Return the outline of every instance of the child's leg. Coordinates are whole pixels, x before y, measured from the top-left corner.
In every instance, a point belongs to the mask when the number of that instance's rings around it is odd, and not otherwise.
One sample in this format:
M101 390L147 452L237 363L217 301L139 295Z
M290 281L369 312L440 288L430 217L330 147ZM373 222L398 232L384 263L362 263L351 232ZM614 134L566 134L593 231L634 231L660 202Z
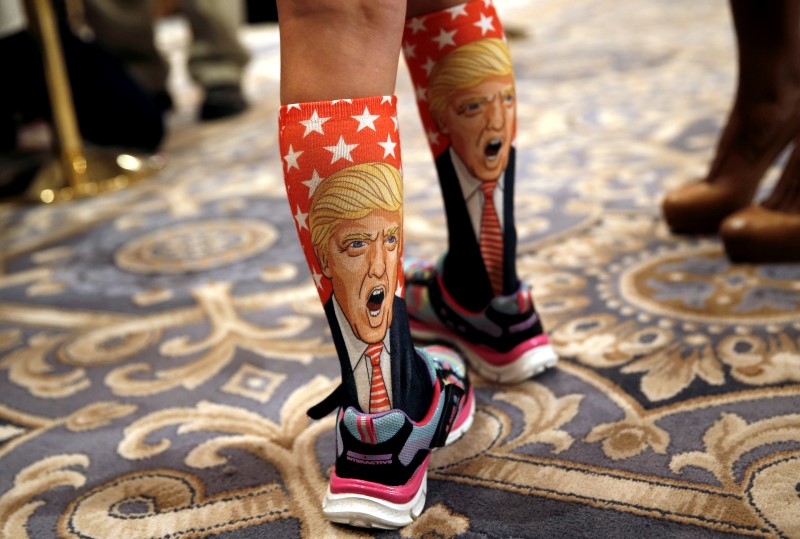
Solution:
M453 352L445 349L416 351L412 346L402 289L403 209L400 148L394 88L405 9L405 0L349 2L312 0L279 2L282 64L280 127L280 148L289 203L305 255L326 312L342 372L342 387L310 413L317 417L338 406L337 459L322 509L330 520L361 526L398 527L409 523L421 513L425 499L425 481L429 450L460 434L469 426L473 400L462 362Z
M516 271L516 234L514 218L514 175L516 120L516 96L513 70L501 23L490 1L478 0L407 19L403 49L414 82L419 108L435 159L448 221L449 250L436 267L425 265L410 267L407 273L412 333L421 338L443 337L459 346L482 374L494 380L509 382L521 381L556 361L533 305L528 287L520 283Z

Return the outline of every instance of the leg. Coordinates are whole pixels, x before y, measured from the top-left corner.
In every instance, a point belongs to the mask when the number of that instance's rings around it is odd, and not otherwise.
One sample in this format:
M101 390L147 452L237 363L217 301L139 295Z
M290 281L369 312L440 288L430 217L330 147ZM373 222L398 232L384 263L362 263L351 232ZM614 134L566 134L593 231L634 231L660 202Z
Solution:
M557 361L531 300L530 288L519 281L516 271L516 232L514 218L514 175L516 120L515 84L512 64L501 24L491 3L478 0L408 19L402 47L415 85L420 114L433 152L443 196L448 225L449 249L437 264L410 264L406 276L412 330L416 338L445 340L459 347L481 374L494 381L513 382L524 380Z
M192 77L205 90L206 94L199 116L204 119L213 119L225 117L240 113L247 107L241 92L241 81L244 69L250 58L248 51L239 42L237 32L242 20L242 3L217 0L183 0L183 10L192 28L192 41L189 53L188 68Z
M156 150L163 138L164 128L162 115L151 99L130 76L118 61L93 44L87 43L73 35L68 25L62 21L57 26L80 132L85 140L101 146L115 146L148 151ZM29 32L20 32L2 40L4 53L2 55L7 72L15 74L17 83L6 85L0 91L0 116L6 116L14 138L9 143L16 143L16 123L18 116L25 122L38 118L52 119L41 55L37 42Z
M156 48L154 38L154 14L152 0L88 0L85 4L87 21L94 33L98 44L124 63L136 81L146 90L154 94L166 93L166 83L169 67Z
M142 89L118 61L97 46L83 41L70 33L65 23L61 28L62 44L73 93L74 104L81 133L85 139L99 145L125 147L155 152L161 142L165 133L162 111L149 93Z
M342 386L328 399L309 412L315 418L340 405L337 426L340 449L323 506L329 520L367 527L401 527L420 515L424 504L429 450L459 436L470 424L473 401L462 361L451 351L442 348L416 351L412 346L405 301L402 297L402 195L401 164L394 89L405 10L404 0L341 2L337 0L288 0L278 2L282 60L280 142L288 199L305 255L327 316L342 372Z
M727 215L749 204L765 171L778 155L800 131L800 4L794 0L777 0L773 2L750 2L746 0L730 0L736 32L738 49L738 83L734 103L707 176L702 182L686 185L667 194L663 204L664 215L671 229L677 233L714 233Z
M319 2L302 2L279 1L278 6L281 37L281 100L282 104L394 94L405 6L401 0L379 0L375 2L344 3L335 1Z

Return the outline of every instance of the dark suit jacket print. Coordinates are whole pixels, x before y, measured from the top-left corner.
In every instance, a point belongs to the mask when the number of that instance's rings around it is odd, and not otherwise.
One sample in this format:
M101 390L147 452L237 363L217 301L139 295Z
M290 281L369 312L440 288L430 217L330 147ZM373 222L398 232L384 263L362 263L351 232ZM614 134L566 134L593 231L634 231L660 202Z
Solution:
M433 385L427 367L416 353L410 337L405 300L394 295L393 304L393 318L389 330L392 373L392 393L393 407L403 410L414 420L418 420L425 416L431 403ZM360 410L355 385L355 380L347 350L335 312L332 295L324 307L326 315L329 322L334 343L340 363L345 397L344 407L353 406Z
M493 296L490 280L485 270L480 251L479 241L473 229L460 184L448 148L436 160L447 219L449 243L449 248L444 264L444 281L447 289L460 305L474 311L483 309ZM509 153L509 158L504 180L503 215L504 230L503 261L504 272L503 285L505 293L513 293L519 285L516 273L516 249L517 239L514 224L514 186L515 150L512 146Z

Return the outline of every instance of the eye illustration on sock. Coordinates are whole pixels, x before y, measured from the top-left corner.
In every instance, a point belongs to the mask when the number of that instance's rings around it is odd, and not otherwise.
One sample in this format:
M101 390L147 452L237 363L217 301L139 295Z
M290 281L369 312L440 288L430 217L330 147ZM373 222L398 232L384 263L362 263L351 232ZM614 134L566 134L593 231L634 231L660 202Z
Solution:
M462 269L445 273L453 283L449 288L454 291L478 289L477 297L463 299L479 308L492 297L513 292L518 288L515 266L516 236L513 219L514 140L516 131L516 96L511 59L499 20L491 3L479 0L429 15L409 19L406 26L403 50L415 85L418 105L436 163L446 208L451 246L444 264Z
M392 404L391 361L392 335L398 331L394 313L403 308L401 259L402 249L402 183L394 96L287 105L280 112L281 143L287 192L302 245L329 322L343 369L353 374L352 384L357 390L361 408L372 413L388 410Z

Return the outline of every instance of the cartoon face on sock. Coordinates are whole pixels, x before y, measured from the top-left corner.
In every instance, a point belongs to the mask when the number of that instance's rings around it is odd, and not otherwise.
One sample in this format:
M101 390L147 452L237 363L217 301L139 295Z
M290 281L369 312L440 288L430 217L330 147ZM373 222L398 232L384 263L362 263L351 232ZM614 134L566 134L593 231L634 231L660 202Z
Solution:
M314 250L323 276L330 280L334 296L348 321L355 336L365 343L375 343L383 340L392 322L392 307L397 287L402 238L402 185L399 171L390 165L383 163L367 163L349 167L338 172L322 181L317 188L309 213L309 222Z
M326 265L322 267L323 275L331 280L333 292L355 335L364 342L371 343L383 340L392 321L392 304L396 288L398 273L400 234L400 212L387 212L383 210L376 210L360 220L343 221L338 225L329 239Z
M497 180L507 167L510 150L515 132L516 102L513 72L507 45L501 40L488 38L469 43L454 50L439 60L432 70L429 83L430 110L440 132L449 138L451 146L465 164L472 175L484 181Z
M513 78L509 76L489 78L472 88L458 91L453 93L449 105L441 118L440 131L449 137L452 147L466 165L472 175L482 180L496 180L506 168L514 130L515 114L515 98Z

